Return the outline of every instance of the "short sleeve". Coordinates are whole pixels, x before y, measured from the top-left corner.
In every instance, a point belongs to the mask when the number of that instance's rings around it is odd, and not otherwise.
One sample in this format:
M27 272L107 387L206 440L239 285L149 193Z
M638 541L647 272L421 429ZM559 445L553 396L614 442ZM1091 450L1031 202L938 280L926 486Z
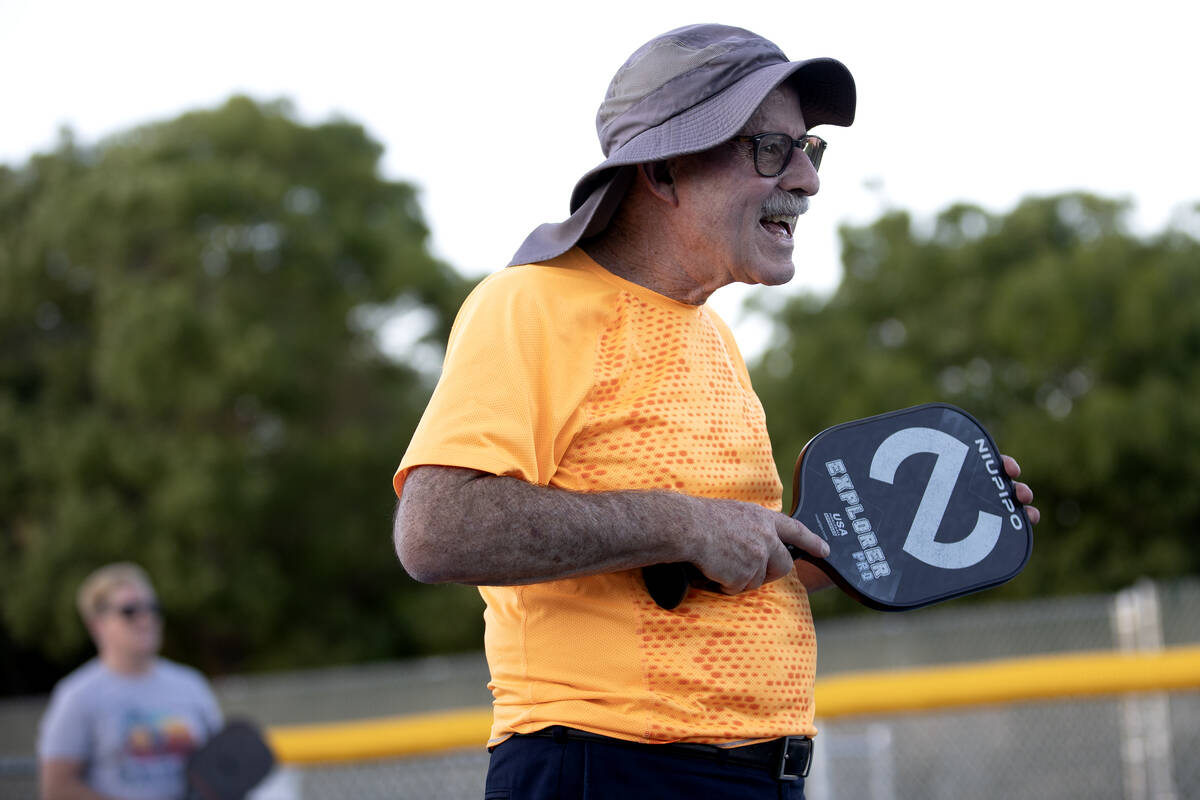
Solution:
M49 705L40 722L37 749L39 757L43 759L53 759L58 758L85 761L91 756L89 745L90 724L88 711L79 693L61 686L53 692Z
M208 738L221 730L224 724L223 714L218 701L208 681L198 672L195 677L197 682L197 693L199 698L201 714Z
M408 469L422 464L463 467L548 485L566 448L581 426L582 404L591 386L597 339L604 320L604 306L587 275L551 267L513 267L489 277L474 290L460 309L449 339L442 374L393 480L398 495Z

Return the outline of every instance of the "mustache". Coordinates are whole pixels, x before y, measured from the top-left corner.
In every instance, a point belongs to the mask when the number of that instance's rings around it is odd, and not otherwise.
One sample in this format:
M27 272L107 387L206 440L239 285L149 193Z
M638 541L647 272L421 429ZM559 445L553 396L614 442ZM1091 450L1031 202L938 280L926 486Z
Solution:
M763 202L761 217L781 215L786 216L799 216L807 212L809 205L809 198L805 195L798 195L783 191L779 191L771 195Z

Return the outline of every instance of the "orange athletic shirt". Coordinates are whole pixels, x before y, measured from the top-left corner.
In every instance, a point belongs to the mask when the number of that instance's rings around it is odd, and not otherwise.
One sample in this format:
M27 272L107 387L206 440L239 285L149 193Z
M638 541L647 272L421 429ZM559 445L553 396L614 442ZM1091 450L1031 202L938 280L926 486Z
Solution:
M428 464L465 467L572 491L659 489L706 497L739 499L779 511L782 489L773 461L762 409L730 331L709 308L681 303L608 273L577 248L550 262L508 268L483 280L465 301L450 335L442 376L393 481L399 496L408 468ZM676 611L661 610L647 595L639 569L512 587L482 587L494 714L491 742L558 724L632 741L738 743L787 735L812 734L816 645L807 595L795 572L752 592L731 596L694 590Z

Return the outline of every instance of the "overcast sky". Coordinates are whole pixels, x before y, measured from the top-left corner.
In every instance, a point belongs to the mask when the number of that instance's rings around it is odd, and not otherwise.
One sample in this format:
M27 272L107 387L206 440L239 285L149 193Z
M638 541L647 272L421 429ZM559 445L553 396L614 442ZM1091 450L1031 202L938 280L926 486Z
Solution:
M216 0L205 3L0 0L0 162L12 165L54 145L60 126L69 126L84 144L136 124L219 104L235 92L266 100L288 97L307 123L340 115L359 122L385 146L384 173L419 186L435 253L466 274L478 277L502 267L531 228L566 215L570 190L577 178L602 159L594 128L594 114L614 70L646 39L680 25L714 21L746 27L775 41L793 60L825 54L846 62L858 82L858 116L853 128L817 130L831 142L821 169L822 189L797 231L795 288L831 289L839 278L836 225L870 220L891 205L927 218L955 201L969 201L1003 213L1026 195L1082 189L1135 202L1135 224L1142 231L1160 230L1178 207L1200 201L1200 48L1196 44L1200 3L1178 0L982 3L934 0L899 2L626 2L339 2L318 4ZM712 301L728 318L745 293L725 288Z

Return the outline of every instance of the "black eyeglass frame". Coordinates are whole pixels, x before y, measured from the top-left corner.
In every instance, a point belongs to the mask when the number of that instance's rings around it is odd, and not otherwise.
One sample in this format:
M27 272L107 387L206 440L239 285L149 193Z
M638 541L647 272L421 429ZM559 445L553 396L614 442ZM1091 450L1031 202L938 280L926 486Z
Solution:
M131 603L119 605L103 605L98 609L100 614L112 612L117 614L129 622L142 614L148 614L156 618L161 619L163 615L163 610L161 604L156 602L148 603Z
M803 151L813 165L815 171L819 171L824 152L828 145L827 141L814 134L806 134L802 139L794 139L788 134L780 132L767 132L751 136L740 135L733 137L733 141L748 141L753 143L753 159L756 172L763 177L776 177L781 174L787 169L795 149L799 149ZM791 144L779 169L775 173L764 172L760 167L760 150L762 142L766 137L783 137Z

